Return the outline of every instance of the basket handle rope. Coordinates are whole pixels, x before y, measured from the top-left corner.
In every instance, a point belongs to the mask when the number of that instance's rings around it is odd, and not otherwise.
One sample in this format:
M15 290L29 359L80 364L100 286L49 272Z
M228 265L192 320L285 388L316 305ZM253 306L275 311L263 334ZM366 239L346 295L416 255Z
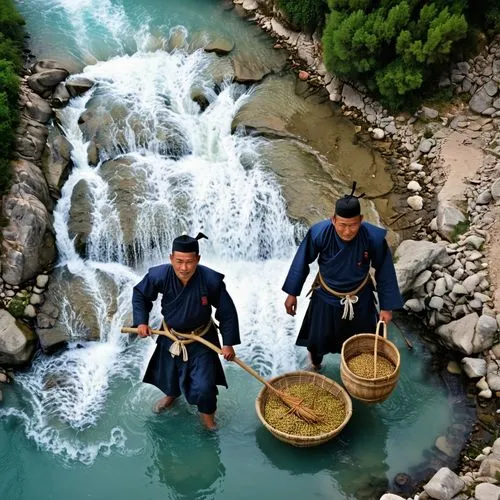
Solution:
M378 342L379 332L381 325L383 328L383 335L384 339L387 339L387 326L385 322L381 320L377 323L375 335L374 350L374 378L378 377L377 376L377 362L378 348L377 350Z

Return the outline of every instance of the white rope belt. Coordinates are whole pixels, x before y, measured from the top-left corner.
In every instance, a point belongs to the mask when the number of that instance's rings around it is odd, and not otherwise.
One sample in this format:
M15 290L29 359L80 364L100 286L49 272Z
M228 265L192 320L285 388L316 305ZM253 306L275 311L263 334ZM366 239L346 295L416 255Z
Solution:
M370 273L368 273L359 286L354 290L350 292L346 293L338 292L332 289L328 286L319 272L318 273L315 280L313 284L318 283L324 290L340 299L340 304L344 306L343 314L341 319L345 319L352 320L354 317L354 305L359 301L359 297L356 294L364 288L370 278Z
M343 298L340 300L340 304L344 306L344 310L343 312L342 319L346 319L351 320L354 318L354 309L353 305L357 303L359 299L357 295L347 295L347 296Z
M182 334L167 326L164 320L163 322L164 330L170 331L173 335L177 337L177 340L173 341L169 349L172 357L179 356L182 354L182 358L185 363L188 359L188 354L187 350L186 345L197 341L193 339L183 339L178 337L183 335ZM200 330L201 327L197 329L190 332L185 332L185 333L197 335L201 337L205 335L209 330L213 322L211 318L207 325Z

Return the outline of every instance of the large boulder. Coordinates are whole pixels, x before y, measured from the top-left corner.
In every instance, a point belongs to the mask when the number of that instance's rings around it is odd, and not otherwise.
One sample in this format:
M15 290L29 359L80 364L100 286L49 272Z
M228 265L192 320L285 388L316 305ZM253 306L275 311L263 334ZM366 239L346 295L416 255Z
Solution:
M445 247L441 245L427 241L404 240L397 248L394 256L396 273L401 293L406 294L411 290L418 275L423 271L430 268L434 264L438 264L445 266L451 264L452 260L448 254Z
M66 88L71 97L75 97L83 94L94 86L94 82L87 78L76 76L78 77L73 77L69 79L66 83Z
M437 334L449 348L459 351L467 355L481 352L486 348L492 345L493 340L489 346L487 339L477 334L477 327L479 319L478 313L474 312L459 319L438 327L436 331Z
M65 267L56 270L53 274L45 296L46 300L40 309L37 318L36 331L42 348L45 352L50 352L70 341L86 341L99 340L101 333L101 326L117 311L117 290L116 285L110 277L101 271L97 270L85 279L72 273Z
M48 130L46 126L24 115L21 117L19 125L16 131L16 150L20 157L36 162L40 160L43 152L48 134Z
M29 117L36 121L41 123L45 123L49 121L53 114L52 109L47 101L43 99L37 94L33 92L25 92L23 101L24 111Z
M122 157L116 160L110 160L103 163L99 170L101 177L107 182L109 195L113 202L119 218L117 226L105 236L107 240L114 240L117 246L123 244L128 255L132 255L137 226L137 207L133 200L146 196L145 172L142 168L134 169L133 166L137 160L129 157ZM93 227L93 219L94 203L92 194L87 181L82 179L75 186L72 193L68 224L69 237L75 241L75 250L83 257L88 257L88 239Z
M439 500L450 500L461 491L465 488L465 484L463 480L447 467L443 467L437 471L437 472L425 486L423 487L425 491L431 498Z
M218 37L215 38L204 47L204 52L213 52L219 55L225 55L229 53L233 50L235 44L233 40L228 38Z
M112 158L127 151L143 147L156 151L161 155L175 159L179 158L189 153L191 149L189 142L182 134L177 124L169 121L169 112L158 112L155 117L145 118L143 114L131 110L128 103L112 97L106 94L100 94L91 98L86 105L86 111L79 117L79 125L85 141L91 141L95 143L99 157ZM167 95L163 104L167 108L171 106Z
M67 70L61 69L46 69L28 77L27 81L30 88L43 97L47 97L50 93L52 89L56 87L61 82L67 78L69 74Z
M51 215L47 207L51 208L52 203L46 182L39 168L33 164L24 160L13 161L14 183L9 194L3 199L3 214L9 221L8 225L2 230L2 277L9 284L18 285L32 278L54 262L56 255L55 239Z
M92 230L92 223L93 201L87 181L82 178L74 187L72 192L68 223L68 233L70 238L74 240L75 249L82 257L86 257L88 238Z
M234 71L234 81L241 83L253 83L261 81L267 75L271 73L278 73L284 68L287 62L287 55L285 51L279 50L267 50L260 52L251 51L245 48L241 48L240 50L236 50L229 56L233 65Z
M5 309L0 309L0 365L14 365L18 366L28 364L34 354L37 344L35 335L28 326L19 322Z
M57 127L51 127L46 146L42 158L42 170L48 185L48 188L53 198L60 199L60 191L64 183L68 178L72 163L71 158L72 145L70 143Z
M136 234L137 214L137 204L131 201L146 196L146 184L145 171L142 169L135 169L131 166L136 162L132 159L126 158L119 158L121 159L106 161L101 167L100 171L102 178L108 182L109 190L119 215L120 226L124 244L128 247L133 246L134 240ZM112 237L118 235L109 235Z

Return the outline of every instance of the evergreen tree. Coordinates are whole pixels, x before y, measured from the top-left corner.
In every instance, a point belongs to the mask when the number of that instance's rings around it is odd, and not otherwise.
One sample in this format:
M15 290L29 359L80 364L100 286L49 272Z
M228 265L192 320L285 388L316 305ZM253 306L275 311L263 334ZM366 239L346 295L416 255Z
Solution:
M436 0L429 3L422 0L383 0L379 2L368 0L328 0L331 9L323 35L323 44L325 65L332 72L348 78L360 80L373 90L390 106L397 107L403 102L407 94L422 87L450 58L455 44L466 36L468 27L463 11L467 5L464 0L453 2L442 0Z

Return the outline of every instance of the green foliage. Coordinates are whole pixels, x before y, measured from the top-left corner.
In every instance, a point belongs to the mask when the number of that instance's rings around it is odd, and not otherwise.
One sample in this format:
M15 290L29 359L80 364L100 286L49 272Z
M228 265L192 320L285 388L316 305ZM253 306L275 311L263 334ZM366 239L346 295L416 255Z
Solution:
M22 67L22 51L24 36L24 20L17 11L13 0L0 0L0 195L7 191L10 185L11 175L10 161L14 146L14 135L18 120L18 109L17 104L20 80L18 74Z
M284 12L292 23L302 30L310 32L314 32L316 28L322 28L325 23L325 17L328 10L328 6L326 0L279 0L279 6Z
M450 237L451 242L457 242L460 236L461 235L467 232L470 226L470 221L468 220L464 220L466 221L459 222L456 224Z
M384 0L380 2L365 0L328 0L331 9L323 35L324 58L326 67L331 71L347 78L360 80L370 89L375 90L381 100L390 107L397 108L407 101L413 92L420 89L450 60L454 48L458 42L467 36L468 25L463 12L466 6L465 0L450 2L439 0L428 2L421 0Z
M7 309L12 316L18 318L23 317L25 308L29 301L26 297L22 297L14 296L10 302Z
M18 43L12 40L7 38L0 32L0 60L10 61L16 71L16 72L21 70L23 61L20 48Z
M17 11L13 0L0 0L0 32L6 37L21 44L22 44L24 35L24 20L18 11Z

